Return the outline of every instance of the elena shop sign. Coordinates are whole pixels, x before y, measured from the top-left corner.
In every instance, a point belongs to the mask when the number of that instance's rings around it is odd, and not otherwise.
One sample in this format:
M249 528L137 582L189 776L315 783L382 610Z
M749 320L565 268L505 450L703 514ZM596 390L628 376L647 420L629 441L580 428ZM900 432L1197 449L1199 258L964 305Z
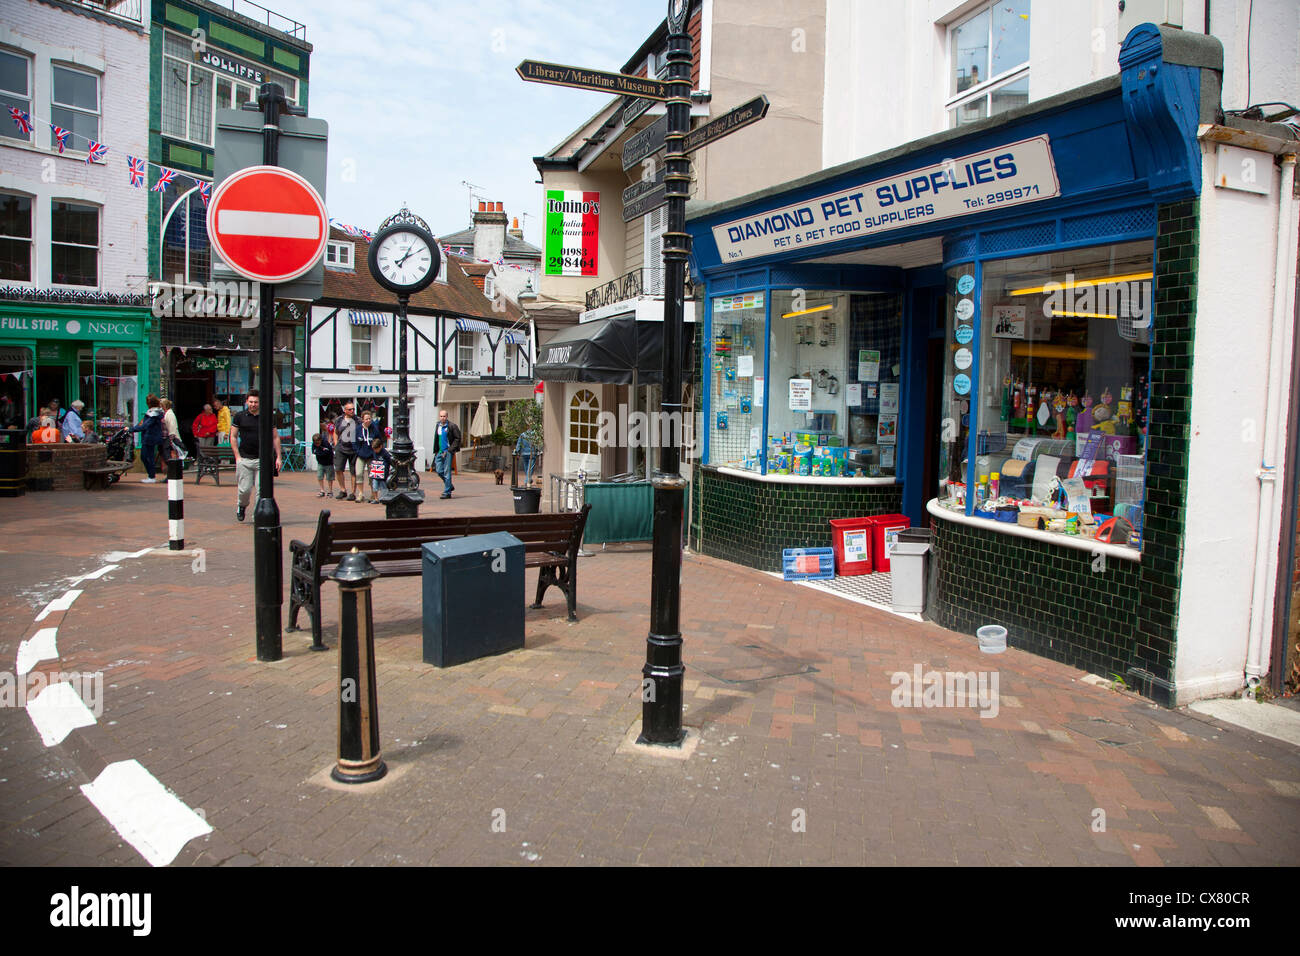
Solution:
M143 324L138 321L118 319L85 319L38 316L0 316L0 335L40 337L89 339L99 341L126 341L139 342L143 337Z
M722 262L759 257L799 247L816 246L971 214L986 209L999 209L1056 197L1061 192L1047 135L1042 135L862 184L713 227L713 233Z

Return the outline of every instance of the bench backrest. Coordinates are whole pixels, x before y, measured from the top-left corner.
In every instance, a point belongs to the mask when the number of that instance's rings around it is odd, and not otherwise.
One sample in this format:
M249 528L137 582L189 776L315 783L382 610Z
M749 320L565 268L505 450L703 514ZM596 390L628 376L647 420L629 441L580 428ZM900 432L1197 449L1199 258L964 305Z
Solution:
M227 459L233 460L234 452L230 446L210 446L198 445L197 449L199 456L204 458Z
M514 535L525 545L525 554L576 551L580 544L590 505L578 512L557 514L468 516L329 522L329 510L321 511L317 531L318 559L321 565L333 564L354 548L367 554L372 561L421 559L423 543L505 530Z

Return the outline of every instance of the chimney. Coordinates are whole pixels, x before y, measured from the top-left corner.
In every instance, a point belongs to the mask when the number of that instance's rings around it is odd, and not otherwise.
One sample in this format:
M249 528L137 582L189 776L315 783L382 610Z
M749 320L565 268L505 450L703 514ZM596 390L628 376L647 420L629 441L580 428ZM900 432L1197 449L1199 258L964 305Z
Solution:
M523 241L524 236L523 232L519 225L519 221L517 217L513 217L511 227L508 231L509 236Z
M503 210L503 202L479 202L480 210L472 216L474 232L474 258L487 260L493 262L502 256L505 248L507 217Z

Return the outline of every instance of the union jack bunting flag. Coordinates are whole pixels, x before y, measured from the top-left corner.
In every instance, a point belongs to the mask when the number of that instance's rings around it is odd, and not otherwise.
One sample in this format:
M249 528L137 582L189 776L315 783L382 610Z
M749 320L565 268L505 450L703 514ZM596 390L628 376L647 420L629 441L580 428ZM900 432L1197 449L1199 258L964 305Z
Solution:
M103 160L105 155L108 151L109 147L96 141L91 140L88 144L88 154L86 160L87 165L97 161Z
M138 188L142 185L145 179L146 169L145 160L128 155L128 168L130 176L130 181L132 186Z
M152 188L151 186L151 191L164 192L169 184L172 182L177 172L173 170L163 168L161 172L158 180Z
M58 151L61 155L64 152L67 139L71 132L51 123L51 129L57 143Z
M14 122L23 134L30 134L32 130L31 119L30 115L26 112L16 107L9 107L9 113Z
M197 183L197 188L200 196L205 206L208 204L211 196L211 183L203 182L201 181Z

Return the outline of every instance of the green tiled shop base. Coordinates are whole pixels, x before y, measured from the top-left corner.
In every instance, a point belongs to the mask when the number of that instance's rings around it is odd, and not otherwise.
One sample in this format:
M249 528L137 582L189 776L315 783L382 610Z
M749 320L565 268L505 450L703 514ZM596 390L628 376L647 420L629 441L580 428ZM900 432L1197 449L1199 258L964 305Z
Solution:
M902 485L837 485L806 483L797 484L760 481L724 474L710 466L696 467L692 490L694 506L690 543L699 552L765 571L780 571L785 547L831 547L830 519L897 513L901 507Z
M933 520L932 561L934 584L927 614L942 626L970 635L985 624L1000 624L1008 629L1008 644L1102 675L1125 674L1132 662L1138 632L1139 564L1112 558L1101 561L1090 552L939 519Z

